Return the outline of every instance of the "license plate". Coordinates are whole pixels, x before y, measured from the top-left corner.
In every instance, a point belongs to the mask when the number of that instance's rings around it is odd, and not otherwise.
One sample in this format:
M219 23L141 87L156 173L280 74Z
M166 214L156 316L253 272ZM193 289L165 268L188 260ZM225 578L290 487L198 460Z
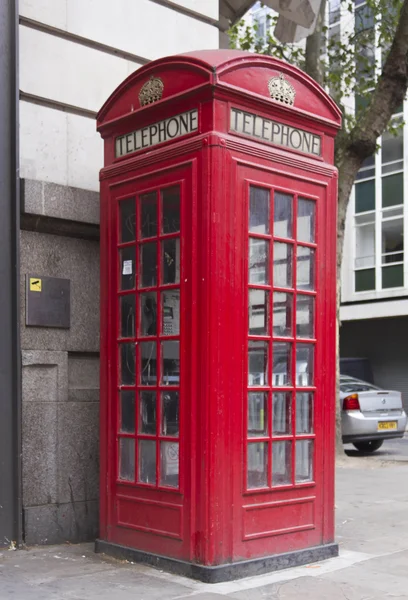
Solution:
M397 428L397 422L395 421L384 421L382 422L378 422L378 430L396 430Z

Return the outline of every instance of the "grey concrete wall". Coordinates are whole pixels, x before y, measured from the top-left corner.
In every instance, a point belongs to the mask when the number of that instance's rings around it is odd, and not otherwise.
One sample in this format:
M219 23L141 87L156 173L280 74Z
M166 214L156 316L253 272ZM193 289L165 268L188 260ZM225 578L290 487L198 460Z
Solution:
M98 529L99 425L99 242L30 231L21 231L21 323L23 412L22 416L24 537L27 544L49 544L69 541L74 542L95 539ZM66 278L71 280L71 329L25 327L25 275L30 274ZM41 182L25 182L25 211L58 219L57 214L69 221L96 222L98 194Z

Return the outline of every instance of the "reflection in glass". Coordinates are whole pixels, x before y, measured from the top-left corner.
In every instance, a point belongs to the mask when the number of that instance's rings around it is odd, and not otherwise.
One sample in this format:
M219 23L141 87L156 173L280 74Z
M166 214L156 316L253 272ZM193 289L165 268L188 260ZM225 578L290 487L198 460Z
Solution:
M247 447L247 488L262 488L267 486L267 466L268 462L267 451L268 445L264 442L260 442L258 443L249 443Z
M132 295L120 296L121 321L121 337L134 337L135 333L135 297L132 293Z
M249 227L249 231L252 232L262 234L269 234L269 200L270 192L266 189L253 186L250 186Z
M298 343L296 347L296 385L299 387L312 386L314 382L314 346L310 344L302 344Z
M296 483L307 482L313 480L313 440L296 440L296 470L295 479Z
M299 391L296 395L296 434L306 434L313 433L313 393L305 392L305 393Z
M274 269L273 267L274 278L273 285L276 287L291 288L293 284L292 281L292 264L293 246L288 244L275 242L274 245Z
M133 289L135 286L135 247L128 247L120 250L120 274L121 282L120 289L123 290Z
M253 238L250 238L249 243L249 283L256 284L268 284L269 282L268 270L269 260L269 242L265 240Z
M120 456L119 461L119 479L127 481L134 481L135 475L135 440L132 438L120 438L119 453Z
M269 293L264 290L254 289L249 290L249 335L267 335L268 329L268 315Z
M175 239L170 239L162 242L162 283L165 284L178 283L180 280L180 242L179 237Z
M166 234L180 231L180 189L178 185L174 187L165 189L161 192L162 204L162 232Z
M293 196L291 195L275 191L274 196L274 237L291 238L292 236L292 206Z
M139 391L139 433L154 435L156 434L156 393L148 391Z
M268 363L268 342L248 341L248 343L248 385L253 386L261 386L268 385L268 377L267 373Z
M273 295L273 335L277 337L288 337L292 336L292 322L293 300L293 295L279 292L275 292Z
M121 200L119 204L120 214L120 225L121 229L120 234L120 239L121 243L124 243L134 241L136 237L135 200L133 197L133 199Z
M132 343L120 344L120 354L121 374L121 378L120 383L123 385L134 385L135 381L135 344Z
M157 385L157 367L156 344L155 342L143 342L139 344L140 377L140 381L142 385Z
M273 385L277 387L291 385L291 343L275 342L273 345Z
M311 243L315 242L315 211L316 205L315 201L299 198L298 203L297 226L297 240Z
M267 393L250 392L248 395L248 436L253 437L262 436L267 434L267 400L268 396Z
M297 288L305 290L314 290L314 280L315 250L307 247L299 246L297 248Z
M141 209L141 237L143 238L157 236L157 196L156 192L151 192L140 197Z
M162 435L177 436L179 432L179 393L176 391L169 391L161 393L161 420L162 418L161 431Z
M121 408L120 431L126 433L135 433L135 395L134 391L130 390L120 391L120 402Z
M180 331L180 291L177 289L162 292L161 299L162 321L162 335L179 335Z
M141 287L154 287L157 283L157 244L154 242L150 243L146 243L140 246L141 268L142 279L142 283Z
M291 393L273 393L273 404L272 427L273 434L278 435L291 434Z
M138 478L139 482L154 484L156 483L156 442L152 440L139 440L139 469Z
M162 343L162 383L165 385L178 385L180 380L180 369L179 346L179 341L167 341Z
M161 463L160 472L160 485L162 485L177 488L179 483L179 442L173 442L161 441L160 446Z
M157 334L157 296L155 292L148 292L139 294L140 300L140 319L141 323L140 332L141 336L153 336Z
M290 441L281 441L272 443L272 486L286 485L291 484L291 475L292 471L291 466L291 447L292 445Z
M296 314L296 336L302 338L314 338L314 297L299 294L297 295Z

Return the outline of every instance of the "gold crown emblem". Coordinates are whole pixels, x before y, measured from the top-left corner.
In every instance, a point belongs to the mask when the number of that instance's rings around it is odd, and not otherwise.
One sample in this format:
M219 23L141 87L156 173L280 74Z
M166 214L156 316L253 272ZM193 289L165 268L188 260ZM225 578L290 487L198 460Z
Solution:
M161 99L162 97L164 86L163 81L157 77L151 76L149 80L143 85L139 93L139 97L140 105L143 106L153 103Z
M294 88L284 77L282 73L278 74L280 75L271 78L268 83L268 87L271 98L286 105L292 106L294 103L296 93Z

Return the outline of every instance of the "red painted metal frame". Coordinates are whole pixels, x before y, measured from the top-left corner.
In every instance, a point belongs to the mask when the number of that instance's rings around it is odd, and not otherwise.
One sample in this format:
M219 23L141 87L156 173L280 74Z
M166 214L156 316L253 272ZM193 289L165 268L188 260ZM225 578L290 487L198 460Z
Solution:
M334 541L334 472L336 241L336 202L337 174L333 166L334 137L340 123L340 112L324 92L302 72L270 57L259 57L240 52L214 51L167 58L148 64L123 82L101 110L97 125L105 141L105 167L101 172L101 471L100 538L140 550L207 565L215 565L310 547ZM292 485L258 490L246 489L248 290L248 280L248 191L250 183L273 190L287 191L295 196L295 208L298 196L316 200L316 245L300 242L301 246L317 248L316 291L300 293L315 296L315 337L304 342L315 346L315 382L309 389L315 391L315 433L299 437L295 432L296 388L291 388L293 412L292 433L277 440L315 439L314 481L294 485L295 463L292 451ZM117 479L117 338L118 200L176 184L182 184L181 268L180 287L182 305L180 331L180 446L179 489L126 482ZM229 131L229 114L232 106L319 134L322 138L322 156L315 158L238 135ZM114 137L194 108L199 110L199 131L119 159L114 156ZM297 90L294 108L271 102L268 95L267 80L282 71ZM151 75L160 76L165 84L163 99L147 107L135 109L139 90ZM281 338L296 345L296 298L292 310L293 339ZM270 352L268 399L270 409L272 400L271 358ZM271 457L273 439L270 414L267 441ZM269 316L269 336L263 336L272 347L272 315ZM269 294L274 292L271 260ZM291 240L281 240L297 247L295 230ZM295 374L296 354L292 351L292 370ZM296 297L296 270L292 294ZM273 243L273 229L267 238Z

